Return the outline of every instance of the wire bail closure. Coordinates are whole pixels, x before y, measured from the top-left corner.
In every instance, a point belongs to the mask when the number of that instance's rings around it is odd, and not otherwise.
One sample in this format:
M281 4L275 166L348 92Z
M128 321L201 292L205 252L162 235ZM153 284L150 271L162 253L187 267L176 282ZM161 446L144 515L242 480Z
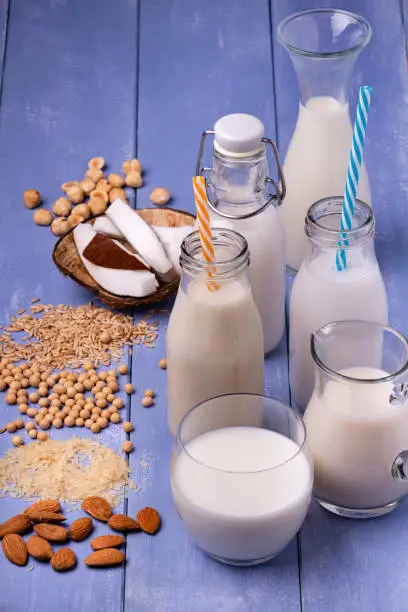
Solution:
M244 214L237 215L229 214L218 209L214 206L209 195L207 184L208 183L207 176L211 168L201 166L207 136L214 135L214 130L207 130L202 133L198 154L196 169L196 175L204 176L206 185L206 190L209 207L220 216L229 219L245 219L250 218L262 212L272 204L280 206L286 194L286 185L279 154L276 143L272 139L266 138L262 138L262 142L269 145L272 149L274 158L278 172L278 180L276 181L270 177L265 178L265 182L274 186L274 193L269 193L265 202L262 206L254 211Z

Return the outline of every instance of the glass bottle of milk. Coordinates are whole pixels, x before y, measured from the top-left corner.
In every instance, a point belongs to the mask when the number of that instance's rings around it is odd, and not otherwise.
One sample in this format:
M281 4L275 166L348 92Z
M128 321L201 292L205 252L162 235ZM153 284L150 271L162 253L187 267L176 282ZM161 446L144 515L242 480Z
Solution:
M214 396L232 393L244 393L263 394L264 368L263 339L261 320L252 296L248 275L249 252L246 240L238 233L230 229L214 228L213 233L216 267L207 265L202 257L199 233L195 231L188 235L182 243L180 260L182 272L179 290L170 318L167 333L167 397L169 429L175 436L181 419L192 407ZM209 271L212 279L209 285Z
M285 186L276 145L273 141L264 138L264 127L261 121L253 116L245 114L232 114L220 118L215 124L213 131L204 132L201 144L197 166L197 175L202 171L208 173L207 182L211 221L213 225L234 229L245 237L248 243L250 252L250 263L249 274L253 297L261 317L263 328L265 353L274 349L280 341L284 331L285 315L285 265L283 228L275 205L279 205L284 196ZM214 134L214 143L210 168L200 168L206 134ZM271 145L278 172L277 182L269 177L265 144ZM266 192L271 184L275 192L272 196Z
M317 9L294 14L285 19L278 27L278 40L289 53L299 81L300 101L296 126L286 156L283 168L287 186L287 193L280 210L286 236L286 263L294 270L299 270L306 248L306 241L303 231L304 216L312 203L325 197L343 194L346 182L348 160L352 139L352 126L350 121L347 86L352 69L359 54L371 40L371 26L363 17L341 10ZM361 169L357 197L370 204L371 200L367 173L364 164Z
M342 232L343 241L349 245L345 247L347 263L346 269L339 271L336 267L336 254L338 247L340 222L342 206L342 197L334 197L321 200L312 205L308 211L305 223L305 231L309 245L306 256L293 283L290 302L290 377L293 402L299 410L304 411L313 391L314 383L314 371L310 348L311 334L324 325L334 321L356 319L388 324L388 305L384 283L377 261L374 248L374 219L371 207L356 199L352 230Z

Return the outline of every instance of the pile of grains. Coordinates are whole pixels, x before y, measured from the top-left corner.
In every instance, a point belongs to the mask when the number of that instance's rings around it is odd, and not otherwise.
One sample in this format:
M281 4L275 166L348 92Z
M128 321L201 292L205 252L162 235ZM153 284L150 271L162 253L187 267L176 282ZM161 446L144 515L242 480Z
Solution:
M91 495L103 497L113 507L118 507L123 493L127 497L128 488L136 490L136 485L129 477L130 469L125 460L111 449L91 440L76 438L66 441L57 441L49 440L40 444L34 443L9 450L0 460L0 495L30 500L34 498L46 499L51 497L75 506Z
M31 314L20 311L20 317L11 317L11 322L0 336L0 352L3 358L8 358L13 363L25 360L29 364L34 363L45 369L53 368L62 369L66 367L78 368L90 359L96 366L100 365L109 366L112 359L117 362L121 355L121 350L125 345L142 344L152 349L157 336L158 321L151 324L143 320L134 325L131 316L122 313L118 314L106 309L91 304L74 307L61 304L55 307L51 305L34 304L30 307ZM26 332L20 343L12 336L14 332Z

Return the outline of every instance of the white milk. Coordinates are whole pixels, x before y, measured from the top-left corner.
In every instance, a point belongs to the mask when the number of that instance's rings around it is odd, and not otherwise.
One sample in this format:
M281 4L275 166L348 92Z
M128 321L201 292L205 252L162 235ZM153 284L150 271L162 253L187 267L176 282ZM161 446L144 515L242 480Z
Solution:
M315 465L315 476L314 495L321 500L345 508L353 509L376 508L397 500L408 492L408 482L394 479L391 473L392 464L400 452L408 448L408 404L402 407L389 404L389 397L392 390L392 383L370 384L361 384L342 382L331 380L325 386L321 397L314 393L304 416L307 429L308 441ZM387 376L388 372L374 368L348 368L340 372L354 378L372 379Z
M290 308L290 373L292 394L299 410L304 410L313 392L314 384L314 366L310 351L311 334L327 323L339 320L359 319L387 324L388 320L387 298L381 273L375 259L369 260L359 248L348 252L348 268L340 273L335 266L335 251L332 249L304 262L295 279L291 293Z
M307 242L304 232L304 219L310 205L321 198L344 194L347 175L347 169L352 139L352 127L349 115L348 105L341 105L335 98L327 96L309 98L306 106L300 105L298 119L294 134L290 143L283 167L287 188L286 196L280 208L280 212L286 234L286 262L292 268L298 271L303 258ZM364 164L361 169L357 197L370 205L371 199L367 173Z
M311 465L303 452L294 441L275 432L255 427L229 427L208 432L189 442L186 447L187 453L182 453L176 460L172 475L172 487L175 503L188 531L202 549L219 558L232 561L261 560L278 554L289 542L300 528L304 520L310 500L313 476ZM279 467L267 468L282 463Z
M171 432L176 435L179 423L188 410L197 404L214 396L230 393L248 393L263 394L264 374L263 343L261 322L249 288L237 280L223 281L219 291L209 292L205 282L193 280L188 283L187 293L180 289L170 318L167 334L167 389L168 419Z
M245 237L248 243L250 255L249 276L253 297L262 321L264 341L264 352L268 353L278 345L282 337L285 324L285 265L284 234L278 211L274 206L270 205L265 211L247 219L225 219L211 211L212 223L218 227L225 227L233 229ZM234 205L233 209L235 214L241 214L247 212L247 208Z

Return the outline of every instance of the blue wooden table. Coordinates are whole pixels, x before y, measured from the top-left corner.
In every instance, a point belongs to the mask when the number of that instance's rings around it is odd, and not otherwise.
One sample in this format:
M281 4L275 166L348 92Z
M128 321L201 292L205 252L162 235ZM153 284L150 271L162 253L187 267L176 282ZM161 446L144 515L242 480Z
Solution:
M20 198L24 189L34 188L50 196L49 205L58 194L61 182L79 177L91 156L103 155L115 171L126 157L139 156L146 171L146 186L137 192L137 207L148 207L150 189L160 184L171 190L174 206L192 211L191 181L200 133L212 127L216 118L230 112L249 112L263 119L268 137L275 138L284 156L297 114L297 85L290 61L274 37L279 20L291 12L315 6L337 6L364 14L374 27L372 43L359 60L354 73L353 90L363 83L372 85L374 94L366 151L377 221L377 252L385 278L390 302L390 323L407 335L408 321L406 316L408 251L406 245L408 177L408 77L406 40L407 0L346 0L334 1L277 0L143 0L0 0L0 325L38 294L45 303L85 304L91 295L58 273L50 259L54 238L48 230L35 227ZM13 566L0 556L0 612L260 612L405 612L408 608L408 502L386 518L364 522L336 519L312 505L301 534L280 556L268 564L252 569L236 569L220 565L203 555L189 540L172 504L169 482L171 443L165 419L165 374L156 364L165 353L166 313L160 314L160 337L155 350L137 349L122 360L132 359L132 379L137 391L125 408L136 429L131 436L137 451L130 456L131 467L141 491L131 495L122 510L133 516L144 504L158 508L163 517L163 529L157 537L140 536L128 538L126 567L107 571L86 570L82 562L89 547L75 546L81 563L75 571L62 576L35 562L32 572ZM265 393L289 402L287 345L285 341L266 363ZM120 427L110 427L97 438L118 451L125 435ZM22 510L22 502L5 498L0 501L0 521ZM157 405L149 411L140 405L141 393L149 386L157 392ZM1 425L16 415L15 407L7 407L1 395ZM10 436L0 436L1 453L11 446ZM70 432L53 433L54 438L68 437Z

